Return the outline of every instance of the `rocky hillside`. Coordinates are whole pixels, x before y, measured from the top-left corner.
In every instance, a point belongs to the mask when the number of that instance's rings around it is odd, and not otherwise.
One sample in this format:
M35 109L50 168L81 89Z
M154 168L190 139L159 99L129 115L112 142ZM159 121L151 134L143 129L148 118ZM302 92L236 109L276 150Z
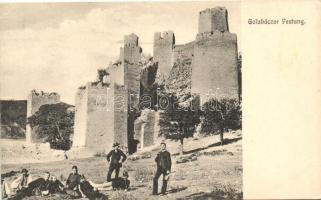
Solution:
M192 59L190 58L180 58L182 59L177 59L171 71L169 76L165 82L165 87L167 91L167 92L175 94L179 99L179 101L183 103L183 102L188 101L191 95L190 93L191 91L191 85L192 65Z

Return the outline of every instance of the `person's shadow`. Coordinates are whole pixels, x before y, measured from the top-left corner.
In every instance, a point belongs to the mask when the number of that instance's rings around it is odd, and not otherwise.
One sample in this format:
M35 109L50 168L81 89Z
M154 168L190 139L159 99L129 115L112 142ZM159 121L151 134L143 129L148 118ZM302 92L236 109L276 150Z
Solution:
M167 193L176 193L187 189L187 187L180 187L178 188L174 188L167 191Z

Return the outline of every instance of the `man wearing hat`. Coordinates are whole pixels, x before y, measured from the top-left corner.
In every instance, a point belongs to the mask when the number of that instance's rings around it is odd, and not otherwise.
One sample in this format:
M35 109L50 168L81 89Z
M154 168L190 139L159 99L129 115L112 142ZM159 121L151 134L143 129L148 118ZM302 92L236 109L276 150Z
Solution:
M107 155L107 160L110 164L109 166L109 170L107 174L107 182L110 182L111 180L111 176L114 170L115 170L115 178L118 178L120 168L122 167L122 163L127 159L126 155L119 149L119 142L118 144L117 142L113 144L113 150L110 151Z

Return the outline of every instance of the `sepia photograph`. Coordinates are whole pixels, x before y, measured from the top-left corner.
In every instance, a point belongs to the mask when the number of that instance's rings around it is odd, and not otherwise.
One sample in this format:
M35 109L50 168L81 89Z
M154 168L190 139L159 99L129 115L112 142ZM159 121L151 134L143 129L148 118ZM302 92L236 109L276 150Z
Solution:
M1 199L26 200L86 199L93 200L119 199L124 200L158 199L219 200L243 199L242 128L242 58L241 27L241 1L173 2L23 3L0 3L0 55Z

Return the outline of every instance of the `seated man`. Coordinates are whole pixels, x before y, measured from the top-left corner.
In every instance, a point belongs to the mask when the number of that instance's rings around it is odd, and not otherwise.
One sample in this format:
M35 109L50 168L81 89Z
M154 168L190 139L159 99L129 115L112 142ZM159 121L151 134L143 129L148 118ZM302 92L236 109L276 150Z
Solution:
M22 169L21 174L15 179L10 183L11 182L7 179L4 179L2 185L2 198L9 197L16 195L17 192L22 191L26 191L27 187L28 189L28 184L32 181L32 177L29 174L27 169Z
M49 190L50 194L61 193L62 193L64 189L64 185L59 181L55 175L52 175L51 178L51 182Z
M39 178L34 181L33 181L29 184L29 188L32 193L32 194L37 196L40 195L44 196L49 195L49 191L51 183L50 178L50 174L49 172L45 172L43 178Z
M83 174L80 179L79 189L80 193L81 191L82 197L85 197L91 200L105 200L108 198L103 194L99 193L99 191L92 186L89 181L88 182Z
M78 187L80 182L80 175L79 175L77 166L72 166L72 173L70 173L68 178L66 182L66 186L64 190L68 195L74 198L77 198L81 196L81 192L80 194Z
M46 171L43 178L39 178L29 183L27 188L23 190L18 191L14 197L10 199L15 200L19 200L24 198L25 197L33 195L39 196L40 195L45 196L49 195L49 193L50 179L49 181L50 173Z

